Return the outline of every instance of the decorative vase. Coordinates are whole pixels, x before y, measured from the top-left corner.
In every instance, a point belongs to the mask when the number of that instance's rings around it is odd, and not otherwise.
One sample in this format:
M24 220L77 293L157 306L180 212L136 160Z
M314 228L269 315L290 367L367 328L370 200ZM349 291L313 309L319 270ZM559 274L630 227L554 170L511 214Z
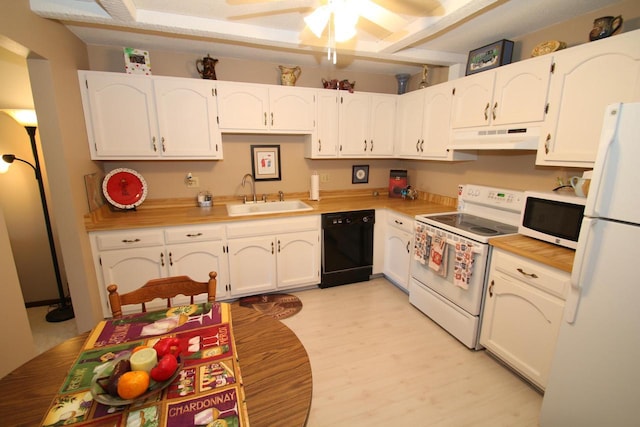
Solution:
M395 76L398 82L398 94L402 94L406 93L407 89L408 81L410 77L410 74L404 73L400 74L398 74Z
M422 89L427 87L428 85L428 74L429 70L427 65L423 65L422 78L421 82L419 84L419 88Z

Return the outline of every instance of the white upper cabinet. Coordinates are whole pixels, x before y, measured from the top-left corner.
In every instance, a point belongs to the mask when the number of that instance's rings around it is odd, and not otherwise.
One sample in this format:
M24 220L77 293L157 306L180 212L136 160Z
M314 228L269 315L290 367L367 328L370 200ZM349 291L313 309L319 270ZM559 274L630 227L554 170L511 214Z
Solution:
M274 86L246 83L224 82L217 82L218 107L220 112L219 123L221 130L229 132L261 132L269 131L287 133L311 133L315 127L315 90L303 88Z
M543 120L548 90L552 58L548 56L519 62L463 78L455 81L454 89L452 124L453 128L517 124L521 123L538 122Z
M551 69L551 57L547 56L523 61L463 78L455 81L452 112L452 139L450 147L456 149L537 149L540 138L540 129L544 119Z
M554 53L555 70L551 78L548 116L542 130L542 135L535 163L541 165L591 168L595 160L606 106L615 102L625 102L640 101L640 29Z
M390 95L366 93L341 93L340 97L339 112L339 157L369 157L384 156L389 157L393 155L396 109L396 95Z
M448 148L450 144L451 125L452 91L454 86L453 82L448 82L429 87L425 89L408 93L401 96L398 101L398 123L395 155L399 157L438 160L472 160L476 158L476 154L455 151Z
M161 152L163 157L195 157L200 156L209 158L213 157L222 158L221 136L217 123L217 108L214 93L215 89L212 83L204 80L187 80L171 78L154 78L154 86L160 137Z
M198 80L85 71L79 71L79 77L91 154L91 158L96 160L177 158L184 159L222 159L221 135L217 125L217 113L214 92L215 87L212 83Z
M339 94L335 91L323 89L316 92L317 104L317 124L316 129L310 140L305 146L305 157L310 158L335 158L338 154L338 149L339 131L338 127L339 115Z

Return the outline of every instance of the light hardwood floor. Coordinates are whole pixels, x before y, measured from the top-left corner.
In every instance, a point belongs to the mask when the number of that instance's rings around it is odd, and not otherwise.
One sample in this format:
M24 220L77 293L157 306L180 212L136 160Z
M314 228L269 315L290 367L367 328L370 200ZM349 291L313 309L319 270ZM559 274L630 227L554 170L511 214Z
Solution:
M410 304L407 295L385 279L381 279L324 289L315 289L295 293L303 302L302 312L282 321L296 333L308 352L313 372L313 396L308 427L341 426L475 426L537 426L542 395L483 351L469 350Z

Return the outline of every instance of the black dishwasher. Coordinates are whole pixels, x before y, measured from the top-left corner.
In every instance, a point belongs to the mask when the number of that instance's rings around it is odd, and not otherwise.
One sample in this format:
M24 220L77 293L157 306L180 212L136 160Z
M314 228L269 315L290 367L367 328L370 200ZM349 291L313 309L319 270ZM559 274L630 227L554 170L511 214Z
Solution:
M345 212L322 214L322 270L320 287L324 288L369 280L372 273L373 257L373 241L375 217L375 210L362 210Z

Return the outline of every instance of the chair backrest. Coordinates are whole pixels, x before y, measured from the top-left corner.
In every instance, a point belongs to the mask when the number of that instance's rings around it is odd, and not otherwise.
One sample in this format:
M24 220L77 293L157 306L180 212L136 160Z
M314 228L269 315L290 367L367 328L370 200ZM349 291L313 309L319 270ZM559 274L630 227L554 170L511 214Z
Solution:
M107 287L109 294L109 301L113 317L118 318L122 317L122 305L142 304L142 312L146 312L146 308L145 303L153 300L159 298L167 300L167 307L171 307L171 298L180 295L190 296L193 304L193 296L208 293L208 302L214 302L215 300L217 282L216 278L217 272L209 272L209 282L198 282L193 280L187 276L177 276L150 280L140 288L122 295L117 292L117 284L112 284Z

